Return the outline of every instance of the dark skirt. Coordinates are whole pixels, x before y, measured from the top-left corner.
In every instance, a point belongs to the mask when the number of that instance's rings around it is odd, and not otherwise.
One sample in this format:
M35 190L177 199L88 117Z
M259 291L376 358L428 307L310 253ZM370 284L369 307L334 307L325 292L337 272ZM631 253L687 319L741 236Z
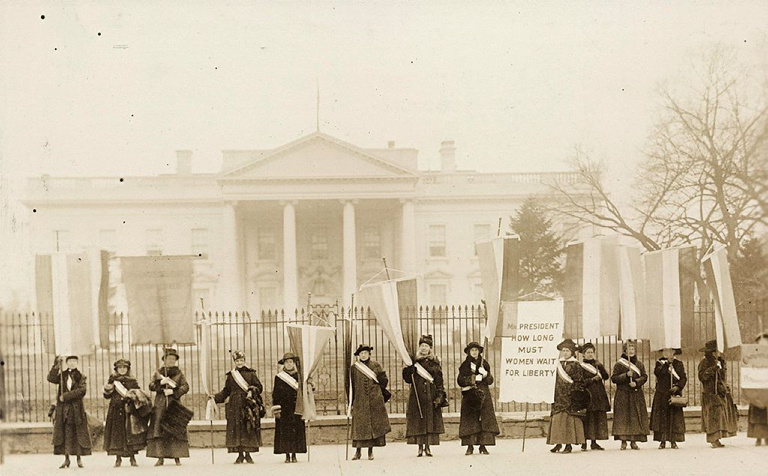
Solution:
M59 445L54 445L54 454L57 455L81 455L79 456L91 455L91 448L86 448L81 446L78 441L76 419L72 418L69 418L64 421L64 443Z
M550 421L549 431L547 439L547 444L582 444L586 442L584 431L584 426L581 418L573 416L565 412L559 412L552 415Z
M366 440L353 440L353 447L357 448L383 447L386 446L386 435L383 435L377 438Z
M585 440L608 440L609 436L607 416L607 412L603 411L588 411L583 421Z
M495 433L491 432L486 432L483 431L462 437L461 438L461 445L464 446L472 445L495 446Z
M147 442L146 456L153 458L185 458L189 457L189 445L187 441L185 441L171 437L167 437L163 438L157 438L149 439Z
M426 444L431 446L440 444L439 433L429 433L425 435L420 435L407 437L407 444L417 444L422 445Z
M306 441L305 424L301 416L296 414L286 417L282 417L275 420L274 454L307 453L307 448Z

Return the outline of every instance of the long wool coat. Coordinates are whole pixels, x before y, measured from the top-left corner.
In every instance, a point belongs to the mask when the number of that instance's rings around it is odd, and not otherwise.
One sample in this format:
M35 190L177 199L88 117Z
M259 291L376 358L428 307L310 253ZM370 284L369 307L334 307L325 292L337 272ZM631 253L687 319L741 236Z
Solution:
M391 428L381 389L388 386L388 377L380 364L370 359L363 363L375 373L378 384L364 374L353 365L351 370L353 398L352 403L352 441L367 441L380 439L390 432Z
M415 443L416 437L432 435L430 444L439 444L436 441L437 435L444 433L444 426L442 414L442 409L439 405L444 389L442 369L437 357L431 355L427 357L422 357L415 359L433 376L434 382L430 383L416 372L415 366L405 367L402 372L405 382L411 385L409 399L406 416L407 416L406 435L410 443ZM423 417L419 414L419 404L420 404Z
M614 398L614 415L612 432L615 440L640 441L645 442L649 433L649 422L645 398L642 387L649 379L643 364L638 358L634 356L629 358L630 362L637 366L641 373L637 375L633 372L631 378L625 374L630 370L625 366L618 362L614 365L611 379L617 386ZM630 381L636 382L634 388L630 386ZM627 359L626 355L622 354L622 358Z
M698 364L698 375L702 385L702 426L709 442L713 442L719 438L735 436L737 429L737 415L735 405L726 385L726 362L721 358L716 358L709 354ZM721 368L717 366L719 360Z
M684 363L674 358L671 363L675 371L680 378L675 378L669 370L670 362L664 359L656 361L654 372L656 379L655 393L653 397L651 419L651 428L654 432L654 441L685 441L685 421L682 407L673 407L669 405L669 398L673 395L682 395L682 391L687 382ZM675 392L671 391L674 386Z
M272 404L281 406L281 416L275 420L274 454L299 453L307 453L306 441L305 425L301 414L295 414L298 392L278 377L275 375L272 397ZM300 376L296 373L291 375L298 380Z
M130 414L127 410L130 405L130 398L121 396L117 390L104 390L103 397L109 400L109 406L106 419L104 438L104 449L109 455L130 456L135 454L146 445L146 432L136 435L131 430ZM118 381L128 390L141 389L136 379L128 375L121 376L113 373L108 380L108 385Z
M261 445L261 435L260 418L258 414L258 408L254 408L249 412L249 404L253 406L263 391L263 386L258 378L255 370L248 367L243 367L238 370L248 385L248 389L251 394L251 402L247 401L248 393L241 388L237 383L232 375L231 371L226 373L226 381L223 389L214 396L215 403L222 403L226 401L225 414L227 422L226 443L229 452L238 452L242 451L253 452L257 451ZM255 420L249 421L252 415Z
M157 370L152 381L149 386L149 390L155 392L154 408L148 432L147 457L171 457L176 458L189 456L189 451L187 431L177 435L168 435L161 429L161 422L172 399L180 402L183 395L189 392L190 387L182 371L177 367L162 367ZM164 394L165 385L161 384L161 376L167 376L175 382L176 387L168 398Z
M48 382L58 385L52 442L54 446L54 454L58 455L67 453L76 454L72 449L77 449L77 455L90 455L92 444L86 414L83 403L83 399L86 394L86 378L78 369L72 370L66 369L60 373L58 364L54 364L47 377ZM71 389L66 386L70 375L73 383ZM67 441L71 434L73 441ZM74 433L70 432L74 428Z
M473 386L482 392L483 397L478 399L479 394L471 395L466 392L462 392L462 398L460 418L459 437L465 437L483 432L496 435L500 433L494 410L493 399L489 387L494 383L494 379L490 372L490 366L486 360L482 359L482 367L487 373L478 383L475 376L480 375L478 361L468 355L464 362L460 365L457 380L458 385L463 388ZM471 370L474 362L475 370Z

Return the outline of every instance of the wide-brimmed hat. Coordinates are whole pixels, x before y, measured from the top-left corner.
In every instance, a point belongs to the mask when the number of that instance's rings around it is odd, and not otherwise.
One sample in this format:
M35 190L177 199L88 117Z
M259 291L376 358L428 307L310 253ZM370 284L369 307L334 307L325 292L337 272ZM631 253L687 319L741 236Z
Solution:
M484 350L484 347L482 346L477 342L472 341L474 342L471 342L466 346L464 350L465 354L469 354L470 350L473 348L477 348L481 354Z
M299 362L299 358L295 354L291 352L286 352L283 356L278 362L278 364L283 365L286 360L291 360L295 362L293 363L297 363Z
M596 350L596 349L595 345L590 342L589 342L582 344L580 347L580 352L584 353L585 351L589 349Z
M243 351L239 350L234 350L236 351L231 352L231 356L233 361L235 361L239 359L245 359L245 354Z
M117 368L121 366L126 367L130 370L131 366L131 362L125 359L122 358L114 362L113 367L116 372Z
M576 345L573 340L569 339L564 339L561 343L557 345L557 350L561 350L565 348L569 349L572 353L575 353L576 347Z
M430 335L422 335L418 342L419 345L423 344L421 343L425 343L427 344L431 347L433 347L433 337L430 333Z
M175 356L177 360L181 359L176 349L172 348L166 348L165 347L164 352L162 359L164 360L169 356Z
M359 356L360 352L366 351L371 352L373 349L373 347L369 345L365 344L360 344L356 351L354 352L354 356Z
M717 345L717 341L715 340L711 340L707 342L706 342L704 347L700 349L699 348L699 352L714 352L718 350Z

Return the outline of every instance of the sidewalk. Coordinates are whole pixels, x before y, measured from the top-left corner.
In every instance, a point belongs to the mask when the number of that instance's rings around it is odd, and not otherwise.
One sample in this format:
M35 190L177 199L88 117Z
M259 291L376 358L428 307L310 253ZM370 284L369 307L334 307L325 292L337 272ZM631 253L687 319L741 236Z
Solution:
M768 447L754 447L754 440L741 433L736 437L722 441L728 446L722 449L713 449L706 443L704 434L689 434L678 450L658 450L655 442L640 444L640 451L619 451L619 442L609 441L603 442L606 452L590 451L583 453L578 447L569 455L550 453L544 439L531 439L526 441L525 453L521 453L522 439L501 439L495 447L490 447L491 455L466 456L458 441L450 441L433 448L434 458L416 458L416 447L400 443L394 443L376 450L374 461L367 461L365 450L361 461L345 461L345 450L344 446L324 445L311 447L311 463L307 463L307 455L298 455L299 462L295 464L284 464L282 455L273 455L271 447L263 448L261 452L254 454L255 465L233 465L234 456L227 454L225 449L217 449L215 455L216 465L211 466L211 450L195 449L191 451L191 458L182 460L182 466L176 467L171 459L162 469L153 467L155 460L141 456L137 457L140 467L133 468L124 461L124 468L112 469L114 459L102 452L84 458L85 469L76 469L74 459L69 470L58 470L62 457L50 455L7 455L4 465L0 466L0 475L9 476L52 474L75 474L178 475L194 472L203 475L229 475L261 473L284 475L370 475L380 474L395 475L420 473L440 475L469 474L580 474L604 475L611 474L690 475L701 474L740 475L765 474L768 467ZM354 451L350 447L350 458Z

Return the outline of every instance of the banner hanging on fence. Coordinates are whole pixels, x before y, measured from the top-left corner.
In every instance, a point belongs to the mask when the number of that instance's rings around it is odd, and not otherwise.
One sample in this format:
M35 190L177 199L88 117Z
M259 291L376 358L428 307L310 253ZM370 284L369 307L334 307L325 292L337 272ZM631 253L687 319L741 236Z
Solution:
M97 250L87 252L66 254L36 255L35 270L37 306L43 325L53 326L53 339L43 336L46 352L59 355L84 355L91 354L95 348L107 344L109 336L108 331L109 316L107 307L108 287L108 252Z
M553 403L556 366L559 354L557 347L563 336L564 308L563 300L556 301L524 301L518 303L517 330L516 337L502 337L501 364L499 376L500 391L499 402Z
M299 369L301 373L300 389L302 397L302 416L305 421L313 421L317 418L313 392L307 382L318 365L323 352L335 332L335 328L324 326L319 326L288 324L287 326L292 351L299 356Z
M405 278L363 285L360 289L363 300L372 310L375 318L388 340L395 348L406 366L412 365L412 358L418 345L418 332L416 316L407 316L408 312L416 313L418 302L418 283L417 278Z
M148 344L195 343L192 303L193 256L144 256L140 257L121 257L122 277L127 297L132 341L133 345Z

